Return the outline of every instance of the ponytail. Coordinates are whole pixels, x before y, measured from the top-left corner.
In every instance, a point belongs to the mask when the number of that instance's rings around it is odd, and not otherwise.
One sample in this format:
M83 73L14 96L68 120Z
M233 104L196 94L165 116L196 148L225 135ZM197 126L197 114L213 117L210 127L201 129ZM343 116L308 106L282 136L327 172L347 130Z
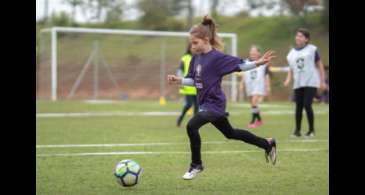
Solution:
M209 42L212 46L214 48L221 51L224 49L224 46L222 41L219 36L218 38L217 31L217 26L212 18L206 15L206 16L203 17L203 21L199 24L194 26L193 27L190 31L190 34L202 39L207 37L209 40Z

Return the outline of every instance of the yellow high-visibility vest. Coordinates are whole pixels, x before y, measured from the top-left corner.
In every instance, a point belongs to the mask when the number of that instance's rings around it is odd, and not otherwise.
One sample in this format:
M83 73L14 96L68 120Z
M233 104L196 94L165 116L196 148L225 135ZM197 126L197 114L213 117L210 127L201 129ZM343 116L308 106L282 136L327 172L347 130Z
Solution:
M190 54L186 54L182 56L181 60L183 63L183 68L184 78L188 73L189 67L192 56ZM197 93L197 91L195 87L191 86L182 86L179 91L180 94L187 95L196 95Z

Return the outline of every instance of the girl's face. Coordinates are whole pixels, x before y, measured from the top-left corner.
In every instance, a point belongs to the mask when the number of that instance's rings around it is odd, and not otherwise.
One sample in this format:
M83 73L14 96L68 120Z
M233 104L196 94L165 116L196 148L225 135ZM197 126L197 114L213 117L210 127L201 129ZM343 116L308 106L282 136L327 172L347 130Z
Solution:
M201 39L196 37L192 35L190 37L191 45L191 49L192 53L197 54L204 52L205 49L209 43L208 44L208 39Z
M251 60L255 60L259 59L260 55L260 53L257 48L253 47L254 48L251 48L249 52L249 56Z
M298 47L302 47L306 45L306 43L310 40L304 36L301 32L297 32L296 35L295 40L297 48Z

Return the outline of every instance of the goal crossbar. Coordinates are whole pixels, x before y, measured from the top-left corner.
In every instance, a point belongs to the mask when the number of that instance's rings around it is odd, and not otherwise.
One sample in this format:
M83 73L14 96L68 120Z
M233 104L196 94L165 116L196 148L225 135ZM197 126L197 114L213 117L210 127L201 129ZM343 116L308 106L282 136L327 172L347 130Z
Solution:
M53 27L51 28L47 28L40 31L42 33L47 32L51 32L51 100L56 102L57 98L57 33L61 32L65 33L69 32L70 33L81 33L104 34L108 34L131 35L158 36L163 37L189 37L189 32L165 31L139 30L119 29L112 29L90 28L68 27ZM237 35L234 33L217 33L222 38L231 38L231 53L233 56L237 56ZM233 73L231 76L231 100L235 102L237 99L237 92L236 88L237 84L237 78Z
M140 30L118 29L110 29L92 28L88 28L68 27L54 27L50 28L42 29L41 32L53 32L51 31L62 32L82 33L103 34L115 34L132 35L136 35L157 36L161 36L180 37L188 37L189 33L188 32L168 31L160 31L144 30ZM233 38L237 36L235 33L218 33L219 36L223 38Z

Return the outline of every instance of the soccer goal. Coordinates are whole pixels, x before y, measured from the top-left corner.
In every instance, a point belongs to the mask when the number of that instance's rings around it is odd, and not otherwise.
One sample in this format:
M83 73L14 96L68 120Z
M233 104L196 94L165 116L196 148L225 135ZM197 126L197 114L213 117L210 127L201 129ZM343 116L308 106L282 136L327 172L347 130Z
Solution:
M181 57L185 52L189 36L188 32L155 31L139 30L105 29L64 27L53 27L40 30L40 53L37 62L37 99L49 99L53 101L67 99L116 100L120 99L145 100L167 99L171 100L179 98L177 87L166 85L166 75L175 73L179 66ZM224 77L223 84L223 90L231 101L237 101L238 86L236 74ZM225 44L225 53L237 56L237 35L233 33L219 33Z

